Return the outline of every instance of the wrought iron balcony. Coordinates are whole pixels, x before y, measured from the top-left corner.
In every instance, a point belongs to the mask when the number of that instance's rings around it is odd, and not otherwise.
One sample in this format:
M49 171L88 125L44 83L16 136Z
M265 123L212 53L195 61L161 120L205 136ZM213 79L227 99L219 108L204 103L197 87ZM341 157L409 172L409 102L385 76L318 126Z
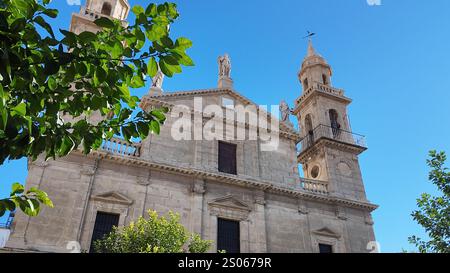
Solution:
M366 141L364 136L343 130L341 129L333 128L329 126L322 124L318 126L313 130L307 133L307 135L302 138L300 142L300 154L304 152L309 148L322 139L326 139L336 141L342 143L351 145L362 149L363 150L367 149Z
M135 143L131 144L129 143L125 140L117 138L112 138L112 139L104 141L101 147L101 150L108 152L112 154L121 156L140 157L141 143Z

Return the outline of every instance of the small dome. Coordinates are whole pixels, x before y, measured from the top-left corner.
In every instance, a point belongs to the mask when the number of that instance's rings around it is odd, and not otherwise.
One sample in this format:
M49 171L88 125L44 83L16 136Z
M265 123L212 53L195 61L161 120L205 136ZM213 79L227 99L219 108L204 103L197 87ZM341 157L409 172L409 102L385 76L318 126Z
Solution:
M332 73L330 65L327 62L321 55L316 52L312 44L312 40L309 40L307 54L303 61L299 75L303 74L307 68L309 68L318 65L322 66L328 69L331 76Z

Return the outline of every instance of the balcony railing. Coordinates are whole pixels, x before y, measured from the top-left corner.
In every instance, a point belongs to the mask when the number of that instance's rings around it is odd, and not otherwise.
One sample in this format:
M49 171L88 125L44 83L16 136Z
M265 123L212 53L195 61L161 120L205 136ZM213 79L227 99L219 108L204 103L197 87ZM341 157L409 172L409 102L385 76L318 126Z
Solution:
M301 177L300 183L301 187L303 190L315 193L322 194L327 194L329 193L328 182L325 181L313 180L302 178Z
M298 105L302 103L308 95L314 91L316 91L328 94L335 96L343 97L344 95L344 90L336 88L317 82L313 82L311 86L306 90L305 90L301 96L297 98L296 103Z
M14 219L15 212L10 212L9 216L5 223L0 223L0 228L3 229L11 229L12 224Z
M117 138L112 138L112 139L104 141L101 147L101 150L108 152L115 155L125 156L136 157L140 157L141 143L133 143L131 144L124 140Z
M321 139L328 139L355 146L365 149L367 148L365 137L361 135L346 131L341 129L333 128L329 126L325 125L319 125L313 130L307 133L307 135L303 137L299 144L300 144L300 154L312 146Z
M84 8L86 7L81 7L80 12L81 16L82 15L86 16L91 19L89 20L94 20L98 19L102 17L105 17L111 19L119 19L112 16L97 12L89 9ZM124 23L124 21L121 22Z

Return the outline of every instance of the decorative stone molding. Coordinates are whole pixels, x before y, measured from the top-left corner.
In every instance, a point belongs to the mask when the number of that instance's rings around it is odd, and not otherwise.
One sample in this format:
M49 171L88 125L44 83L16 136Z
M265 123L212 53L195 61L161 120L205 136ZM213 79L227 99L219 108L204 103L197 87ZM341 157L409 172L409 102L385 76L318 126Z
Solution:
M191 189L193 193L200 194L204 194L206 191L205 184L204 180L195 180L192 185L192 187Z
M33 161L29 160L29 165L31 165L39 167L44 168L48 166L49 166L49 162L47 161Z
M330 204L338 204L345 207L349 207L366 210L370 212L378 208L378 206L367 202L349 199L337 196L307 192L296 188L277 185L272 182L260 179L246 178L239 176L231 175L210 171L201 170L193 168L187 168L171 165L164 163L158 163L145 160L138 158L123 157L109 154L99 151L93 151L87 157L99 157L105 160L116 161L120 164L145 168L150 168L167 172L206 178L213 181L218 181L223 183L255 189L259 189L263 191L295 198L301 197L302 198L308 200L318 201Z
M80 174L84 175L91 176L95 174L96 168L93 166L83 166L80 171Z
M133 204L133 200L123 194L116 192L108 192L102 194L91 197L92 200L107 203L119 204L123 205L130 206Z
M265 197L263 196L256 196L254 200L255 205L256 204L263 205L265 206L266 204Z
M300 214L304 214L305 215L309 213L309 208L308 210L307 204L304 200L300 199L298 199L298 211Z
M138 177L136 182L138 182L136 183L143 186L147 186L150 185L150 179L145 177Z
M311 232L314 234L326 237L330 237L338 239L342 236L331 230L331 229L327 227L324 227L322 228Z
M336 206L336 211L335 209L336 217L341 220L346 220L348 219L344 209L339 206Z
M241 221L247 220L251 209L247 204L230 195L224 197L213 200L208 202L210 213L215 216L222 218L231 219Z
M372 217L371 214L368 214L364 216L364 218L365 224L370 225L374 225L374 222Z

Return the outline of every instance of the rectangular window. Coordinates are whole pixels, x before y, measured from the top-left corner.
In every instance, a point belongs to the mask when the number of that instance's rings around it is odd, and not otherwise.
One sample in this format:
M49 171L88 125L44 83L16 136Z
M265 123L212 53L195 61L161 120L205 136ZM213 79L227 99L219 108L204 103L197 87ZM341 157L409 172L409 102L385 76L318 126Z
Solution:
M234 100L231 100L233 99L223 97L222 100L222 106L230 109L234 109Z
M218 168L219 172L220 172L237 175L236 162L236 148L237 148L235 144L219 141L218 158Z
M332 245L324 244L319 244L319 252L322 253L333 253Z
M111 232L114 226L118 227L120 215L116 214L107 213L101 212L97 212L93 233L92 235L90 251L92 253L94 252L94 248L93 246L95 241L101 239L103 239L103 237Z
M218 218L218 224L217 247L217 251L226 251L226 253L240 253L240 222L236 221L229 220Z

